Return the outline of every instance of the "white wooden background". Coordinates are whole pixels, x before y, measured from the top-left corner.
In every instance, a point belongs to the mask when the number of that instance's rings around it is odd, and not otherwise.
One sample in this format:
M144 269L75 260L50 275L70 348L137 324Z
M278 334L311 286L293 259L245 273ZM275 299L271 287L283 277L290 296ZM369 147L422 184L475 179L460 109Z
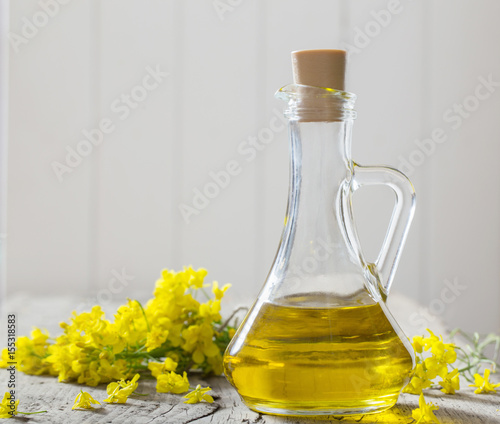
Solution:
M408 173L417 190L417 211L394 287L421 302L427 309L412 320L427 320L429 327L436 316L469 330L500 330L500 115L500 86L476 88L483 80L500 81L500 3L495 0L389 1L203 0L15 0L10 3L9 117L6 287L9 295L28 291L32 296L72 293L105 301L150 292L161 268L208 267L210 278L233 284L230 296L234 302L250 303L260 289L272 262L282 230L288 186L288 150L286 130L273 132L271 141L253 156L241 153L249 139L263 134L283 105L273 97L275 90L291 81L290 51L311 48L348 48L350 55L348 89L358 95L352 157L362 164L386 164L401 168L402 158L415 165ZM368 255L374 257L382 240L393 200L386 190L368 189L358 195L355 206L362 239ZM187 224L178 209L181 204L192 205L195 188L201 190L212 180L209 173L222 171L232 161L238 162L240 173ZM68 147L76 149L86 130L96 129L101 119L111 119L113 129L74 170L58 179L52 167L53 162L64 162ZM149 67L169 74L151 92L140 88ZM122 104L119 96L133 93L136 99L147 92L147 97L132 107ZM415 143L433 136L447 141L427 143L428 155ZM126 287L112 278L123 271L134 278ZM461 123L452 107L466 102Z

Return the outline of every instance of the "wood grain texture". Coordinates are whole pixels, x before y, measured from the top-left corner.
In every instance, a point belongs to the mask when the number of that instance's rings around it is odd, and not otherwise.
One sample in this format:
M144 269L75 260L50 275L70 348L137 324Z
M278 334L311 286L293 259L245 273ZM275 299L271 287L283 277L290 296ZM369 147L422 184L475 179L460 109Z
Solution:
M21 401L19 409L25 412L44 410L49 412L20 418L25 422L61 424L72 423L115 423L138 424L160 423L179 424L195 423L200 424L217 424L221 423L234 424L249 423L270 424L287 424L310 423L318 421L338 422L385 423L412 423L411 410L418 406L418 396L402 393L396 406L390 410L381 414L346 417L334 417L328 416L317 418L285 417L270 416L257 413L244 406L237 393L223 377L214 377L204 380L195 377L191 377L192 384L210 385L214 393L214 404L203 403L192 405L183 404L181 395L155 393L155 382L151 380L142 381L139 387L140 393L148 393L147 397L131 397L126 404L107 404L103 402L93 410L72 410L73 401L82 386L74 384L57 383L54 378L46 377L28 376L20 373L17 375L19 389L17 393ZM426 391L426 399L441 407L436 414L443 423L468 424L487 424L500 423L500 415L499 408L500 398L499 394L474 395L471 389L465 388L455 395L445 395L437 390ZM97 401L106 398L105 385L96 388L84 387Z

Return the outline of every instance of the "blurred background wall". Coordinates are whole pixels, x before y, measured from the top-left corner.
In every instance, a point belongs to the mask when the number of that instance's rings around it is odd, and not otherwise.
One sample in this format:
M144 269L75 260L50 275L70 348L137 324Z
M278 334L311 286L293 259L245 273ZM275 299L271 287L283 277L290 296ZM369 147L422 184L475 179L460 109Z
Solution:
M273 124L284 106L272 94L291 80L290 51L311 48L345 48L350 52L347 89L358 95L352 157L361 164L388 164L407 172L417 190L417 210L393 288L421 302L422 309L412 320L444 318L450 325L478 331L500 330L500 298L500 52L498 48L500 3L494 0L390 1L208 0L23 0L10 3L7 228L6 278L4 285L9 296L25 292L32 296L66 294L97 297L100 302L150 292L162 268L207 267L210 279L234 285L228 295L233 302L250 304L264 282L279 243L288 193L288 150L286 129ZM374 260L382 241L394 201L390 191L368 187L355 196L355 212L366 256ZM229 181L220 181L220 171L232 169Z

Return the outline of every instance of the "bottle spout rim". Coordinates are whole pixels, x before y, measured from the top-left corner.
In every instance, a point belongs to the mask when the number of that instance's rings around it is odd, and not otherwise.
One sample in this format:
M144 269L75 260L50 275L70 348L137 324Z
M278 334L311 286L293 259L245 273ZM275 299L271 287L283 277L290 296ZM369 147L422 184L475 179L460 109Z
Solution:
M354 103L357 97L354 93L326 87L313 86L300 84L292 84L294 83L283 86L275 92L275 97L281 100L287 101L307 98L312 99L336 99Z
M338 121L351 120L356 118L356 112L354 108L356 97L354 93L328 88L297 84L289 84L279 89L275 94L275 97L286 102L287 106L284 112L286 118L307 122L324 121Z

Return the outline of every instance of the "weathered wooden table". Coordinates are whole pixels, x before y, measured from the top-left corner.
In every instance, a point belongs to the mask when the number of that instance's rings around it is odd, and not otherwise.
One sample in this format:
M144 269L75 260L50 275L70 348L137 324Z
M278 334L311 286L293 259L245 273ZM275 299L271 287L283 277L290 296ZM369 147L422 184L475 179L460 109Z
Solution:
M64 384L51 377L28 376L18 372L16 376L16 394L20 401L19 410L28 412L42 410L49 411L43 414L27 416L17 415L16 420L28 423L50 423L54 424L87 423L126 423L135 424L158 423L181 424L193 423L200 424L239 424L243 423L276 424L311 423L316 421L331 422L392 423L412 423L411 410L418 405L418 396L402 393L396 406L386 413L352 417L335 417L309 418L279 417L259 414L250 410L243 405L235 391L223 377L214 377L204 380L190 377L192 384L210 385L215 400L213 404L203 403L191 405L184 404L180 395L155 393L155 380L140 381L140 393L148 393L146 397L130 397L126 404L105 404L91 411L71 410L75 397L83 386L69 383ZM473 424L477 423L486 424L500 423L500 394L476 395L463 381L462 388L456 395L445 395L438 390L426 391L426 399L440 406L436 414L442 423ZM35 299L17 297L8 301L3 314L15 311L18 318L18 335L28 334L32 325L45 327L58 335L57 324L68 317L76 301L69 298ZM424 329L412 326L408 319L418 306L406 298L393 294L389 304L394 315L408 335L423 334ZM106 398L105 385L94 388L84 387L97 400ZM0 369L0 391L6 385L7 371ZM443 333L446 329L437 320L430 325L438 332ZM1 328L0 341L5 340L5 330Z

